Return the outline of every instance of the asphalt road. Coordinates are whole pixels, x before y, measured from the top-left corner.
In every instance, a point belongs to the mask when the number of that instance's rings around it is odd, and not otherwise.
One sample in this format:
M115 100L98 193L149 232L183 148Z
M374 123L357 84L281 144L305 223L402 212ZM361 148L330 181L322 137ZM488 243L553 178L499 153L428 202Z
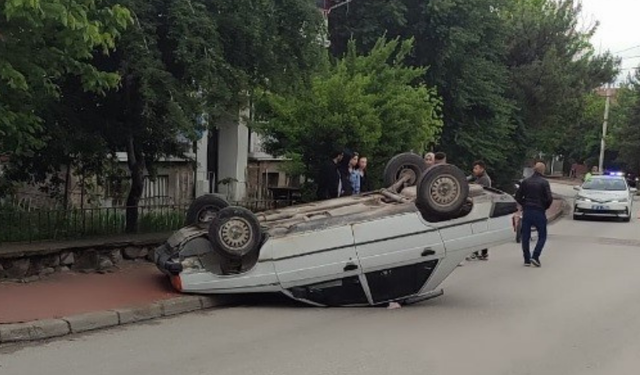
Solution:
M277 301L258 301L247 306L194 314L49 342L0 349L0 375L46 374L51 375L117 375L121 374L186 375L209 374L232 375L318 375L461 374L514 375L537 374L543 375L638 374L640 361L640 224L636 218L630 223L561 220L550 228L551 237L542 259L543 269L523 268L520 251L515 243L490 250L490 262L471 262L455 271L445 283L445 296L395 311L382 308L334 309L308 308Z

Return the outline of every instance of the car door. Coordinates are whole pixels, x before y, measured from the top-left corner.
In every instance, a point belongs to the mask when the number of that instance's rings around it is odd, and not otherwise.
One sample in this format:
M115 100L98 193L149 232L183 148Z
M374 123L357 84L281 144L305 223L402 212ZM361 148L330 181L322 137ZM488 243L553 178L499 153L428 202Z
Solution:
M426 283L438 264L445 254L443 243L438 230L421 219L418 213L412 212L405 214L390 216L377 220L359 223L352 225L356 246L356 251L361 265L370 299L372 304L377 304L414 295L418 293Z
M358 260L354 244L353 232L349 226L325 229L292 235L278 239L274 239L274 250L273 259L278 279L284 291L292 297L320 305L335 306L369 304L361 280L362 271Z

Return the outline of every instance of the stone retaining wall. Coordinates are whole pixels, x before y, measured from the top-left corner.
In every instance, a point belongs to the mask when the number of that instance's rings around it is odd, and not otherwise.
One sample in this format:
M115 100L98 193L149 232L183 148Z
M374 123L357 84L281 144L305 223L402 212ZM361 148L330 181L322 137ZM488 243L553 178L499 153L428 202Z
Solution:
M35 251L26 256L0 258L0 281L11 281L28 282L35 281L54 273L59 272L77 271L84 272L109 272L120 263L126 260L143 260L152 261L154 249L162 243L162 240L155 243L143 243L117 244L65 249L60 249L56 251L43 251L44 254L39 254Z

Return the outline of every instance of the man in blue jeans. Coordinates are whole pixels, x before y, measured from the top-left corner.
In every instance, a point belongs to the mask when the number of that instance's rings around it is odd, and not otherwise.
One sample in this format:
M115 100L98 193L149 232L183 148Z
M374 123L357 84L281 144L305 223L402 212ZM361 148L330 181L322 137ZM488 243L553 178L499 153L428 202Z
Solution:
M537 162L534 168L534 174L522 182L516 194L515 198L521 206L523 210L522 225L522 246L524 258L524 266L530 266L541 267L540 257L547 238L547 225L546 210L551 206L553 199L549 183L543 176L546 169L545 163ZM530 252L531 227L536 227L538 234L538 239L532 256Z

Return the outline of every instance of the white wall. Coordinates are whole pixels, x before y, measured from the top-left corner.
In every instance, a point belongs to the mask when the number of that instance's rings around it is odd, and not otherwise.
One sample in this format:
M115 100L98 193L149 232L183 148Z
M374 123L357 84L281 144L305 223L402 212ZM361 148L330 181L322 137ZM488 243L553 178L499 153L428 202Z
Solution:
M196 198L209 192L209 184L207 170L208 172L208 167L207 163L209 131L204 131L201 139L197 143L196 157L197 163L196 173L195 188L195 192Z
M230 200L240 201L245 197L246 189L246 174L248 159L248 154L249 130L246 125L246 119L249 115L249 111L245 110L240 112L240 120L223 120L218 123L219 133L219 150L218 181L230 178L238 181L225 185L219 185L218 189L220 193L227 194Z

